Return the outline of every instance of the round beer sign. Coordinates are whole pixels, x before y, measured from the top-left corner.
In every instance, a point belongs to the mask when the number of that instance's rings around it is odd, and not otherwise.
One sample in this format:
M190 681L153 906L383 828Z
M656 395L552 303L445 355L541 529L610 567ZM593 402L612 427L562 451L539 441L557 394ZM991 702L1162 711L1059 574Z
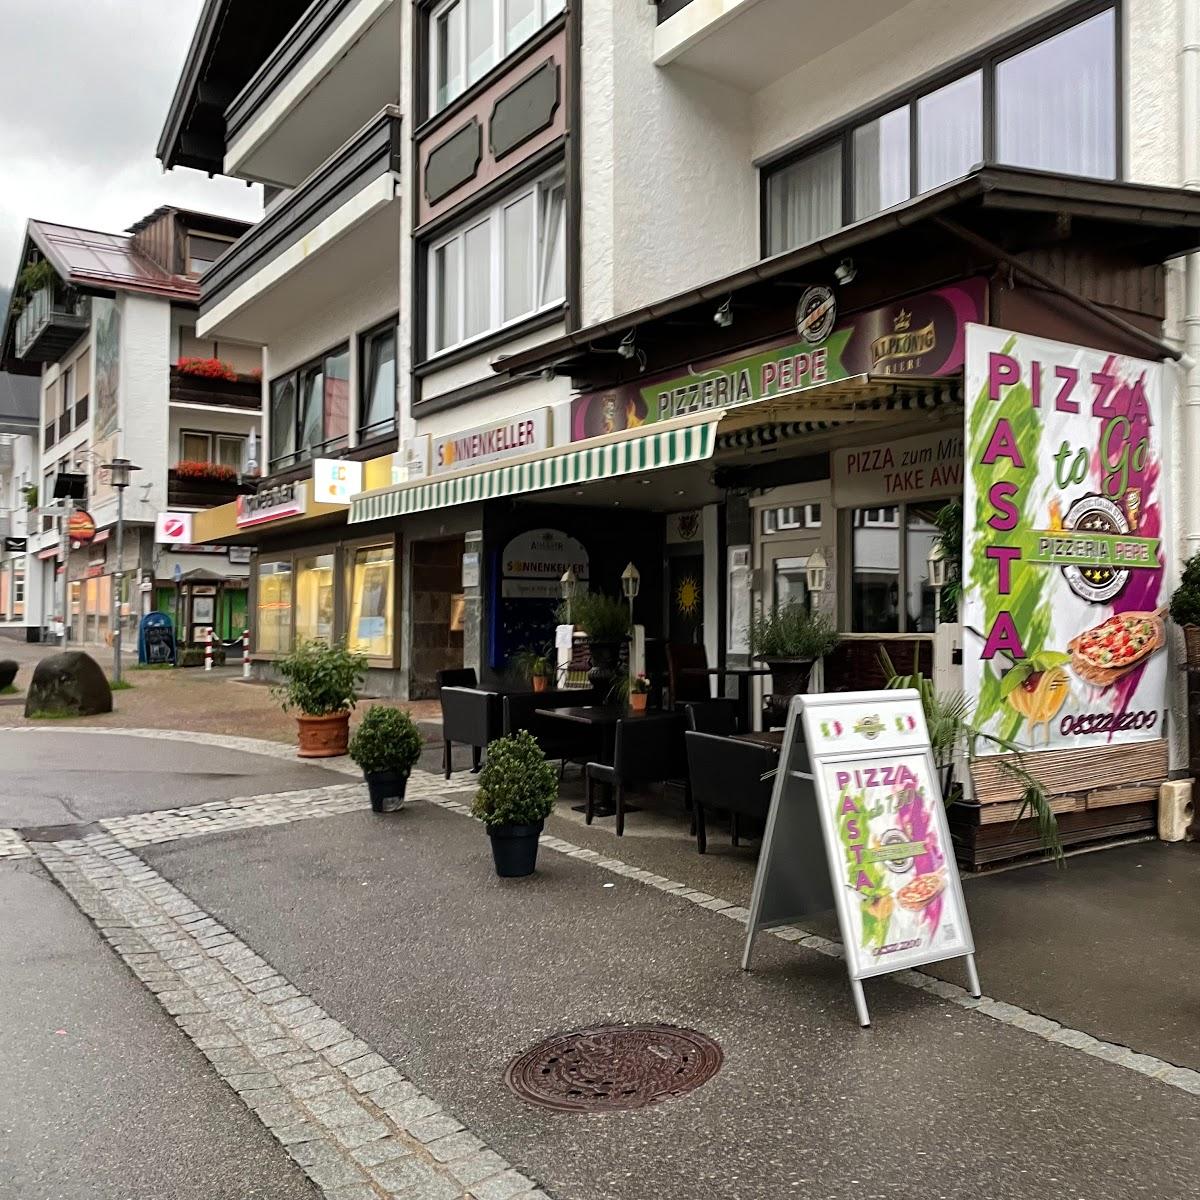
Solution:
M86 545L91 543L95 538L97 530L96 524L91 514L84 510L77 510L69 516L67 530L69 539L79 545Z

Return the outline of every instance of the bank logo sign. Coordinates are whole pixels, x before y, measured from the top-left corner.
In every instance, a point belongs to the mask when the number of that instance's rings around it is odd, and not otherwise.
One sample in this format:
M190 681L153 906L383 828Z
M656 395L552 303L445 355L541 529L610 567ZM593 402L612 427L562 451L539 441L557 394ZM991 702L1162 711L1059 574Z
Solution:
M156 544L193 544L193 514L188 512L166 512L158 514L156 521L155 540Z

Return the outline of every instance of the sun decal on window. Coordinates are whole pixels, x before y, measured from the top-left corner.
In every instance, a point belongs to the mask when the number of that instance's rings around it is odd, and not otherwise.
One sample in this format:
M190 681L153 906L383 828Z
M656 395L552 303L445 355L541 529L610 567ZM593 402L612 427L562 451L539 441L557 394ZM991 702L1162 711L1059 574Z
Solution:
M695 578L690 575L681 580L676 592L676 603L678 611L683 615L691 617L697 615L700 609L701 595L699 584Z

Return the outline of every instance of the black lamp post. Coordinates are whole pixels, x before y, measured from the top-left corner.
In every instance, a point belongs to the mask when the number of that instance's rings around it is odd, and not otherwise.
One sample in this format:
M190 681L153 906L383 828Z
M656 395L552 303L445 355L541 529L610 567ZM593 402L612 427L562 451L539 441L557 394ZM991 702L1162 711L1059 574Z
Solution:
M114 683L121 683L122 657L122 601L125 575L123 560L124 525L124 490L130 485L132 472L142 470L128 459L115 458L103 466L109 473L111 486L117 491L118 505L117 514L116 569L114 573L114 595L113 628L114 663L113 678Z

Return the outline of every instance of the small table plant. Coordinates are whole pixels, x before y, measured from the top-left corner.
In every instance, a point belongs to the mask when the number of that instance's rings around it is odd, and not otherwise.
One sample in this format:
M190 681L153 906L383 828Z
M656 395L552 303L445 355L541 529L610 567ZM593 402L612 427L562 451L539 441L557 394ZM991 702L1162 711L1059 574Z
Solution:
M373 705L367 711L349 743L349 755L362 770L368 788L373 812L396 812L403 807L409 775L421 752L422 740L415 723L406 711L381 705Z
M535 871L539 839L546 818L553 810L558 790L558 773L527 729L496 740L488 746L486 762L480 774L480 786L471 812L484 823L490 838L496 873L502 877L524 877Z
M297 712L299 757L333 757L346 754L349 737L349 716L366 676L367 661L364 656L352 653L340 642L331 644L319 639L300 642L292 653L277 661L275 667L283 682L274 689L284 710Z
M650 682L647 676L639 673L630 680L629 689L629 704L632 712L642 712L646 711L650 686Z

